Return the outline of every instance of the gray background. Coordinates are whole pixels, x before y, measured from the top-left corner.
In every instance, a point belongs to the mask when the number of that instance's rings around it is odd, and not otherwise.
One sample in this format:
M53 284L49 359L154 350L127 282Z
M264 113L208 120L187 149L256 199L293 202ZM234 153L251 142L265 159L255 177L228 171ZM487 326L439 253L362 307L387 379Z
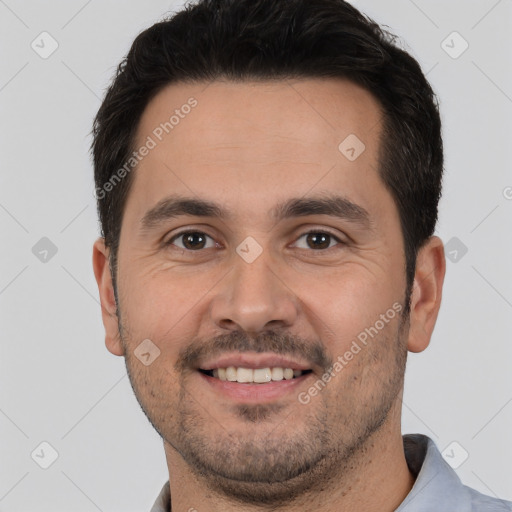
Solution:
M0 0L0 164L0 227L2 234L0 274L1 340L0 375L0 511L147 511L167 477L163 445L139 408L126 376L123 359L111 355L105 348L97 290L91 266L92 245L99 232L96 218L92 169L88 153L92 119L115 68L137 34L179 4L167 1L72 1ZM470 455L456 470L465 483L487 494L512 499L511 458L512 397L510 321L512 317L512 187L510 147L512 100L512 0L447 1L405 0L381 1L359 0L354 4L399 35L421 64L440 98L444 124L446 173L437 234L442 237L456 261L448 261L442 309L430 347L423 353L409 355L404 401L403 431L427 433L455 463ZM43 60L30 46L46 30L59 44L54 54ZM36 257L44 236L57 247L57 254ZM50 461L50 450L38 446L46 440L60 455L47 470L36 464ZM455 59L464 44L454 31L467 41L469 48Z

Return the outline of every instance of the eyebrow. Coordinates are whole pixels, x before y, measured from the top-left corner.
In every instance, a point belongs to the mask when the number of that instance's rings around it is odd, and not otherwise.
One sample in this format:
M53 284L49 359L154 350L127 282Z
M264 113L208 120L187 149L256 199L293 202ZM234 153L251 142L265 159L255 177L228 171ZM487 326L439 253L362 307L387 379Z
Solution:
M370 229L373 224L367 210L342 196L336 195L320 196L322 197L292 198L280 203L270 210L270 216L276 221L297 217L301 217L313 215L325 215L345 220L358 225L363 228ZM169 220L182 216L192 216L212 218L218 218L222 220L229 220L234 218L233 212L214 202L203 199L179 196L170 196L163 199L145 213L141 220L141 231L145 232L150 231Z

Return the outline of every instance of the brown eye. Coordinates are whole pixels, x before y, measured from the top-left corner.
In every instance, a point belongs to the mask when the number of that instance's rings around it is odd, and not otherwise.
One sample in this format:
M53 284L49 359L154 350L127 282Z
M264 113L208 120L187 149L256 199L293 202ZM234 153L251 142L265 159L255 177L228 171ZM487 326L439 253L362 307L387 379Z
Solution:
M309 233L306 239L308 244L311 248L320 249L325 249L329 247L331 238L330 235L322 233Z
M191 251L195 251L206 248L213 247L216 245L211 237L202 232L194 231L186 231L188 232L183 232L176 235L170 239L167 245L176 245L177 247ZM206 247L207 239L212 240L212 242L209 247ZM179 243L175 243L175 241L181 241L181 246Z
M298 238L298 241L305 237L306 247L299 247L299 248L319 250L323 250L331 248L335 245L342 244L342 241L330 233L322 231L312 231L305 233ZM338 244L331 245L334 240Z

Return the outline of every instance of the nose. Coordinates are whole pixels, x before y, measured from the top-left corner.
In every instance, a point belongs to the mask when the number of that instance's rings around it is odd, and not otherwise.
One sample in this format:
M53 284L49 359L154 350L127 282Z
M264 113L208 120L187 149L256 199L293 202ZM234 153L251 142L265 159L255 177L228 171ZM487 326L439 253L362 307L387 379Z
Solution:
M211 303L211 311L212 319L219 328L231 330L242 330L248 333L256 333L270 329L282 329L291 327L296 321L299 308L299 301L294 292L290 289L285 277L278 271L278 266L272 263L264 252L254 261L249 264L236 254L234 258L234 267L219 284L216 288L217 292Z

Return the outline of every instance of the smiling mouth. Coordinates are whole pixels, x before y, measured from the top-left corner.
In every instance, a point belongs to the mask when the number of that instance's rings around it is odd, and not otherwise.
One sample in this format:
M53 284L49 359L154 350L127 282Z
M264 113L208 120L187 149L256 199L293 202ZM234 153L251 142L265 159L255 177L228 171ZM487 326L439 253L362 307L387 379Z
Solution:
M294 370L290 368L276 367L254 368L238 367L231 366L224 368L217 368L209 370L199 369L199 371L205 375L224 381L251 384L264 384L270 382L276 382L284 380L291 380L312 372L312 370Z

